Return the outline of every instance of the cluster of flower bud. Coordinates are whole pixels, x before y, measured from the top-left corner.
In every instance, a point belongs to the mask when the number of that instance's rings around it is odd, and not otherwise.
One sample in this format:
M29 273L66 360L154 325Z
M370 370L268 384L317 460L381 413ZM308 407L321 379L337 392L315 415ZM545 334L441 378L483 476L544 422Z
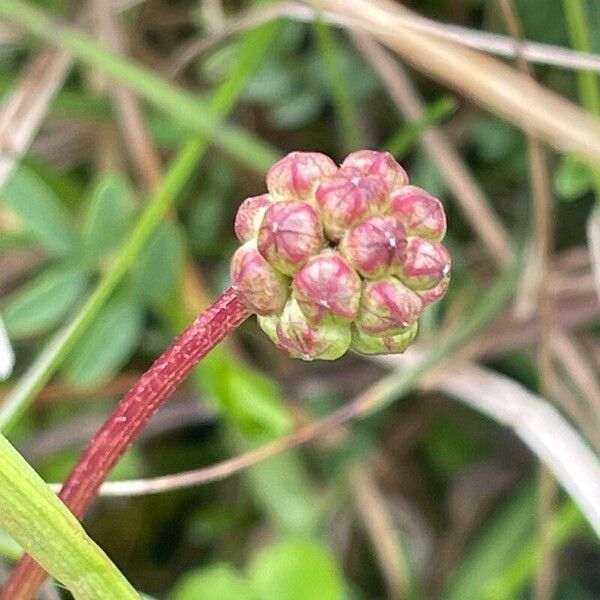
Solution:
M409 184L407 174L390 153L362 150L349 155L339 167L325 154L310 152L293 152L273 165L267 175L267 193L246 199L239 208L235 223L236 235L243 244L233 256L231 270L232 284L249 309L257 314L259 324L276 345L290 356L306 359L336 359L350 349L365 354L403 352L415 339L419 318L426 306L440 299L447 291L450 275L450 255L441 243L446 231L446 219L442 203L422 189Z

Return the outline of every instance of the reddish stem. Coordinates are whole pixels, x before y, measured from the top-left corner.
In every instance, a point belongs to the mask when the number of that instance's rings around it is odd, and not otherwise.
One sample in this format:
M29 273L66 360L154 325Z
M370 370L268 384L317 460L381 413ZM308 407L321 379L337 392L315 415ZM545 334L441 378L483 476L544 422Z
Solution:
M234 289L229 287L213 304L196 319L150 367L124 397L86 448L63 485L59 496L78 518L82 519L112 469L138 435L145 424L163 404L199 361L227 335L234 330L249 317L249 312L239 299ZM47 573L28 555L23 557L11 575L0 594L0 600L30 600L44 581Z

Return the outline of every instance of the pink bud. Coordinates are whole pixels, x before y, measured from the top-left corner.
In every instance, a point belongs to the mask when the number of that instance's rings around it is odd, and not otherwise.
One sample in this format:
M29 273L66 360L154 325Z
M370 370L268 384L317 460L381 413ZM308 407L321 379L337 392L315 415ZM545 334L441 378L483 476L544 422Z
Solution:
M366 220L350 230L342 240L339 247L340 251L349 261L364 277L373 278L381 278L396 273L401 266L405 259L407 242L404 226L399 219L388 216L376 216Z
M351 349L359 353L368 355L377 354L402 353L413 343L418 331L418 322L415 321L405 329L398 333L392 336L372 336L365 333L356 327L353 328L352 335Z
M319 359L332 360L340 357L348 350L351 339L350 325L336 322L330 319L325 319L318 324L306 318L293 296L285 306L276 328L278 346L282 349L291 357L307 360Z
M394 277L364 282L360 311L356 323L361 330L370 335L393 335L400 333L420 316L424 307L423 301L416 293Z
M331 176L338 170L338 166L325 154L314 152L292 152L277 162L269 169L266 179L268 189L276 201L297 199L298 200L314 200L314 190L324 178Z
M330 316L345 321L350 321L356 318L359 307L361 291L361 280L356 272L341 255L334 251L326 251L310 259L296 274L293 281L293 290L294 296L306 317L315 322L321 322L325 316Z
M259 251L273 267L285 274L292 275L305 264L308 259L319 252L324 247L324 239L319 215L311 205L302 201L287 201L274 204L267 209L258 232L257 242Z
M389 191L393 191L402 186L407 185L409 180L406 172L400 164L394 159L393 155L388 152L384 152L369 150L360 150L348 155L342 164L342 167L354 167L366 174L375 175L383 179L387 186Z
M243 201L237 212L235 220L235 233L240 241L245 242L255 238L267 208L273 203L269 194L263 194L258 196L250 197Z
M432 289L423 291L418 291L419 296L423 299L425 305L429 305L441 300L446 293L448 289L450 281L450 277L446 276L434 287Z
M416 290L428 290L434 287L449 275L451 267L449 254L446 248L440 243L416 237L409 237L407 247L406 258L399 276L405 284Z
M368 216L382 213L388 209L390 201L389 194L384 182L380 177L369 175L363 175L356 169L345 168L338 171L334 176L320 184L316 191L316 199L321 211L324 229L330 239L335 241L341 239L348 229Z
M403 221L408 235L426 238L436 241L441 241L445 235L447 226L446 217L443 206L439 200L418 187L413 185L400 188L392 194L392 213Z
M285 304L289 293L289 285L285 278L271 267L256 248L255 242L251 241L241 246L233 255L231 265L231 279L233 287L238 291L240 297L250 310L261 315L266 315L279 313Z

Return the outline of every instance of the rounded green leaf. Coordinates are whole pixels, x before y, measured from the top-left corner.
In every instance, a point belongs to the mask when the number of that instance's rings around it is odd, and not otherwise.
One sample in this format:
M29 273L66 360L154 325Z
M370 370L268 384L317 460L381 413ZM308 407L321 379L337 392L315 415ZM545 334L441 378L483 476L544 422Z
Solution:
M5 306L3 312L6 326L11 338L27 337L44 333L59 325L82 295L87 285L87 275L81 269L70 267L59 266L48 268L13 294Z
M339 569L332 555L324 546L309 540L286 540L264 550L255 557L249 569L249 574L254 588L261 600L340 600L343 592L343 584Z
M152 304L160 304L173 289L181 272L183 253L183 241L181 233L175 224L165 224L159 228L149 241L135 269L133 276L135 290L139 297Z
M111 174L102 178L95 187L89 207L86 213L82 236L83 249L86 260L96 262L110 251L116 248L125 233L127 226L127 218L130 212L129 193L125 180L117 174Z
M177 584L171 596L171 600L259 600L251 591L249 581L233 567L226 564L215 564L208 567L190 572Z
M68 254L73 248L74 238L69 219L69 215L52 190L45 182L32 171L24 167L20 167L7 182L2 192L2 197L6 203L20 219L24 228L49 249L58 254Z
M123 301L117 299L106 305L104 309L98 314L93 325L85 337L81 339L70 354L66 366L66 373L68 378L72 383L80 385L92 385L100 383L113 375L128 361L138 345L142 331L143 311L138 304Z

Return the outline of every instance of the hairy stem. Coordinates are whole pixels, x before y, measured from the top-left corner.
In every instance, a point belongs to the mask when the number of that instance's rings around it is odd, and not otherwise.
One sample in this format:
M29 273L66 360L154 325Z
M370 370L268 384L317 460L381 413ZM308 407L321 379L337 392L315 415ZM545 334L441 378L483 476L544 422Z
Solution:
M145 424L168 398L199 361L225 337L249 317L249 313L232 288L228 288L212 305L195 320L151 366L124 397L89 444L64 483L59 496L78 518L82 519L109 473L139 434ZM20 562L0 593L0 600L28 600L32 598L46 576L44 570L29 556L25 556Z

